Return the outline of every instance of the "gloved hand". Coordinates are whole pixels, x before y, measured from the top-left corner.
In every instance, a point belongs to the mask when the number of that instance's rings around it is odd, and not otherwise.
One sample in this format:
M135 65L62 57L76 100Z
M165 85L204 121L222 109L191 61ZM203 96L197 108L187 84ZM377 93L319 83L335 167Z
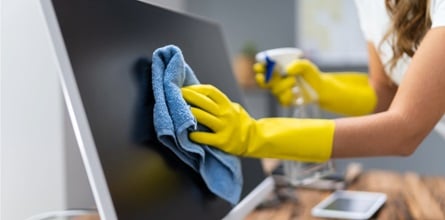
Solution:
M270 81L266 83L264 74L265 70L264 65L260 63L254 64L254 70L256 73L256 80L259 85L264 88L268 88L278 99L282 105L287 106L292 104L299 94L295 93L294 87L298 86L296 76L301 76L318 94L319 104L321 108L332 112L351 116L368 114L373 111L377 103L377 97L373 89L369 83L367 75L355 72L333 73L322 73L313 63L306 59L296 60L288 65L286 69L287 75L281 77L279 73L274 72Z
M216 88L210 85L194 85L182 88L182 93L185 100L192 106L191 110L199 123L208 127L212 131L208 132L201 131L191 132L189 136L192 141L218 148L228 153L241 156L264 158L272 158L303 161L318 162L322 162L328 160L331 154L335 122L331 120L315 119L279 118L266 118L258 120L253 119L239 104L231 102L229 98Z

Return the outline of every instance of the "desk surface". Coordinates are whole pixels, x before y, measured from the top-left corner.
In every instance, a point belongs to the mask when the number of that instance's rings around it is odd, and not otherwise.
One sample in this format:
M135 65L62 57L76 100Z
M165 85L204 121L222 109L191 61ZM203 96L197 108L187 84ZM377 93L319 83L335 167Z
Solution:
M386 193L388 198L384 206L372 218L379 219L445 219L445 177L441 176L420 176L414 173L398 173L389 171L375 170L371 170L360 174L356 180L346 189L353 190L357 190L381 192ZM247 216L246 220L275 220L298 219L319 219L312 216L311 211L312 208L332 192L306 189L296 189L295 192L298 198L298 202L285 202L276 207L270 208L257 209Z
M382 219L386 220L401 219L445 219L445 176L420 176L415 173L402 173L379 170L370 170L360 174L354 182L347 187L348 190L358 190L374 192L384 192L387 196L387 200L383 207L373 216L373 219ZM245 220L272 220L311 219L320 219L311 216L311 209L317 204L329 195L332 191L325 191L305 189L296 189L295 193L298 198L297 202L288 201L272 208L265 208L255 210L247 216ZM266 160L264 164L266 172L270 172L276 164L277 160ZM98 220L97 215L90 218L84 217L77 218L74 220Z

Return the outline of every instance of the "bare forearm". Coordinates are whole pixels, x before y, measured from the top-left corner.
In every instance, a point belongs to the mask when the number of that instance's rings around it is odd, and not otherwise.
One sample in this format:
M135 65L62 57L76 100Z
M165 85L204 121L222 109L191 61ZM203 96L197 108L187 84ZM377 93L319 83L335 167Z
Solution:
M397 87L389 78L386 74L383 66L380 59L377 51L373 44L374 43L368 43L369 68L370 83L377 95L377 104L373 112L381 112L386 111L389 107L397 91Z
M418 132L415 127L409 127L409 122L397 113L387 111L367 116L347 118L343 118L335 120L336 125L335 130L332 157L336 158L355 157L409 155L413 152L427 134L427 132Z
M371 82L371 83L377 95L377 104L374 110L375 113L382 112L388 110L389 107L394 97L397 90L397 86L392 84L388 84L391 82L389 81L384 84L376 85L376 83L372 81Z

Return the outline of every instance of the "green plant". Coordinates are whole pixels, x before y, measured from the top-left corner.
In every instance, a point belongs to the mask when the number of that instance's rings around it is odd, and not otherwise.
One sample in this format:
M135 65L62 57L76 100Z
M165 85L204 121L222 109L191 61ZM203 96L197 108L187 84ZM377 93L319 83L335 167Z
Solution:
M254 58L257 52L258 52L256 44L253 41L249 40L245 42L241 50L241 54L242 54L248 57L253 58Z

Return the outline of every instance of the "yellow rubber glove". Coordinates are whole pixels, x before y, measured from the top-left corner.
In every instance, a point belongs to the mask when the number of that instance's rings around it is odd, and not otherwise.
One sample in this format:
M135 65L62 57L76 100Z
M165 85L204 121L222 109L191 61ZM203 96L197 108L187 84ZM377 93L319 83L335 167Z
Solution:
M332 73L322 73L313 63L306 59L301 59L293 62L286 67L287 76L282 76L278 73L274 72L269 82L265 83L264 69L264 65L260 63L254 64L254 70L256 73L256 80L259 85L264 88L268 88L278 99L283 106L290 106L298 96L293 89L297 84L296 76L301 76L318 94L319 104L321 108L332 112L351 116L362 115L372 113L377 103L377 97L369 82L366 74L354 72Z
M199 123L208 127L212 131L208 132L198 131L190 133L190 139L195 142L215 147L220 149L228 153L241 156L263 158L272 158L313 162L322 162L328 160L331 155L335 124L333 120L313 119L281 118L266 118L258 120L253 119L239 104L231 102L228 97L216 88L210 85L194 85L182 88L182 93L185 100L192 106L191 110Z

